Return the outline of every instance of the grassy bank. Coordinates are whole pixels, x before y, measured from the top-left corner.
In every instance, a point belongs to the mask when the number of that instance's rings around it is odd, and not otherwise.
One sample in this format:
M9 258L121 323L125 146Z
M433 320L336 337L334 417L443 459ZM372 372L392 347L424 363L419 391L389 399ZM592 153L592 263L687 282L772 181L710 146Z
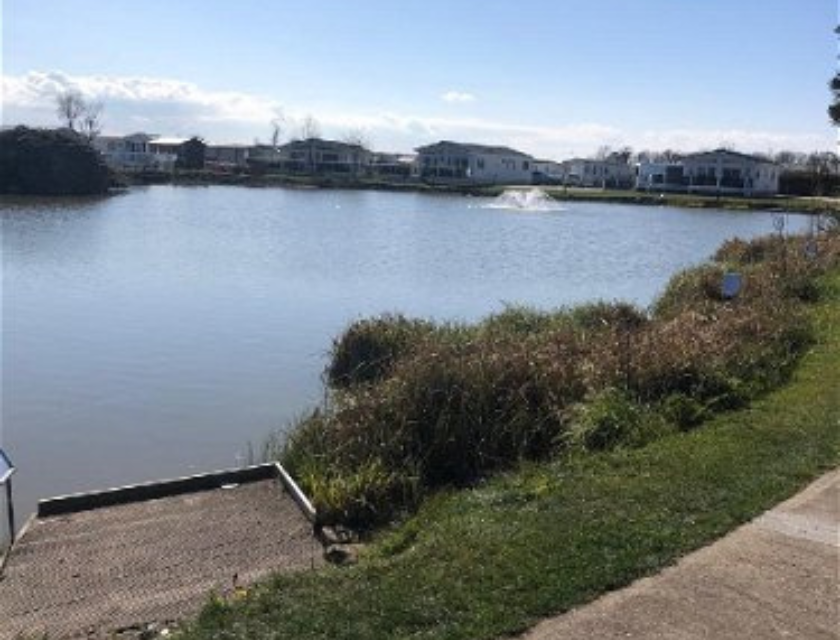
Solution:
M743 211L783 211L814 214L840 213L840 198L811 198L791 196L781 196L761 198L726 196L720 197L694 194L642 192L633 190L588 189L555 187L545 187L544 190L557 200L566 201L601 202L644 205L663 205L688 208L707 208Z
M467 195L479 197L497 197L509 187L494 185L456 185L432 184L411 180L390 180L386 178L342 176L303 176L272 174L222 173L208 171L177 171L173 173L150 173L123 177L124 184L158 184L165 183L188 186L209 185L297 188L370 190ZM633 190L613 190L549 187L540 187L556 200L684 207L689 208L714 208L745 211L765 210L807 213L840 213L840 199L782 196L767 198L721 197L672 193L646 193ZM530 187L514 187L526 189Z
M741 407L784 382L812 338L806 315L807 305L818 298L814 276L840 263L840 235L823 236L814 259L806 258L804 239L767 238L748 243L733 241L722 246L716 261L675 276L650 313L621 303L597 303L550 313L514 307L477 324L441 324L390 316L355 322L335 343L329 368L330 402L299 422L278 455L312 498L324 523L363 528L378 525L414 508L441 486L463 486L525 460L541 460L578 450L599 451L619 446L638 447L668 434L692 430L717 413ZM721 282L728 269L742 273L746 284L736 301L721 296Z
M718 416L702 429L665 438L643 448L573 457L544 464L528 465L470 490L440 494L410 520L379 538L358 566L276 579L237 604L216 603L208 607L186 638L407 638L493 638L523 629L541 617L560 612L673 562L678 556L712 540L791 494L813 477L840 462L840 395L840 275L836 271L823 286L830 295L811 312L817 326L818 343L808 353L789 385L742 410Z
M604 448L565 447L550 459L525 462L464 489L439 490L426 500L413 516L377 534L358 565L276 578L235 603L213 602L185 634L185 638L492 638L522 630L542 617L560 612L670 564L679 556L714 539L792 494L821 472L840 462L840 272L836 263L808 280L787 280L803 312L798 321L810 326L812 341L782 387L758 393L747 406L704 415L701 428L676 429L647 441ZM675 313L681 304L700 304L712 310L721 303L704 291L705 274L694 272L676 281L659 306L663 318ZM772 242L729 244L718 257L744 266L772 261L777 248ZM402 334L435 331L431 325L407 323L394 329L396 352L406 343ZM362 385L389 374L387 367L363 373ZM533 332L532 316L519 329ZM621 312L624 327L636 316ZM773 295L759 289L749 296ZM797 273L788 261L785 274ZM589 424L615 424L609 419ZM331 372L339 378L347 369Z

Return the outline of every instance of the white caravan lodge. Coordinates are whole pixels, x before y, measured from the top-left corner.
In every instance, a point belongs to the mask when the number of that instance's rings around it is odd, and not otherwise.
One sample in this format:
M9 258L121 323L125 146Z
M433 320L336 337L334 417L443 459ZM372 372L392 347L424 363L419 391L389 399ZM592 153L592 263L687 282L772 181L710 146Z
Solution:
M448 141L442 141L434 144L418 148L416 161L421 179L436 182L464 182L494 184L531 184L535 170L534 159L529 155L507 147L460 143Z
M760 196L774 195L778 193L781 169L775 162L759 157L722 149L712 151L688 155L678 162L666 163L640 163L637 168L636 188L642 190L669 191L680 191L697 194Z

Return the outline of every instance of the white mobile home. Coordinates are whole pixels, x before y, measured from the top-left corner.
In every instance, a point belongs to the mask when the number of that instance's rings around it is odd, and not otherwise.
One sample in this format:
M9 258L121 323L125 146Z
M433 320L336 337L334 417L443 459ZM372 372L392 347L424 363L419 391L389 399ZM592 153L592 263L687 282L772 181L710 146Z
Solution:
M242 168L247 166L251 148L251 146L242 144L208 144L205 151L205 162L206 166L222 169Z
M534 169L533 178L533 184L563 184L563 167L562 163L551 160L535 160L533 164Z
M492 184L532 184L534 170L534 159L529 155L507 147L490 146L442 141L437 143L418 148L417 164L421 178L435 182L458 182Z
M777 164L769 160L724 149L687 155L682 161L688 192L746 195L774 195L778 193L781 169Z
M655 162L641 162L637 164L635 185L638 190L663 192L686 191L686 182L683 165L679 163Z
M294 140L284 145L279 148L279 163L286 171L313 174L350 174L355 175L368 171L373 159L373 154L361 145L317 138L310 138L303 140Z
M633 170L628 164L618 161L576 158L562 162L564 184L571 186L609 188L627 188L633 185Z
M153 153L150 144L155 136L143 133L136 133L126 136L100 136L94 139L93 145L102 155L105 161L111 168L121 171L172 170L176 158L175 154Z

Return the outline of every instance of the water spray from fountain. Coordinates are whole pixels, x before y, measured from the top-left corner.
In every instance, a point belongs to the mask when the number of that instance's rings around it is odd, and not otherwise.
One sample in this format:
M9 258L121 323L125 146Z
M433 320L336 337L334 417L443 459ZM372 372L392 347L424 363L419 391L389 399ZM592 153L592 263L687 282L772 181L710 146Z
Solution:
M563 207L542 190L537 188L527 190L519 189L510 189L505 191L491 202L485 205L484 208L523 211L539 212L558 211L562 211Z

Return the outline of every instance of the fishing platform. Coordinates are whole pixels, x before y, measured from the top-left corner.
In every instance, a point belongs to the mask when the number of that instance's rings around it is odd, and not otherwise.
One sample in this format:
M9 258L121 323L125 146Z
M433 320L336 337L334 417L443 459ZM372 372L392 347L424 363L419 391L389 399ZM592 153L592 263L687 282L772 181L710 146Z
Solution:
M316 534L316 514L308 499L280 464L262 465L43 500L0 564L0 639L21 637L82 638L141 637L143 633L195 615L212 595L226 599L240 597L251 583L278 572L303 571L323 563L323 548Z

